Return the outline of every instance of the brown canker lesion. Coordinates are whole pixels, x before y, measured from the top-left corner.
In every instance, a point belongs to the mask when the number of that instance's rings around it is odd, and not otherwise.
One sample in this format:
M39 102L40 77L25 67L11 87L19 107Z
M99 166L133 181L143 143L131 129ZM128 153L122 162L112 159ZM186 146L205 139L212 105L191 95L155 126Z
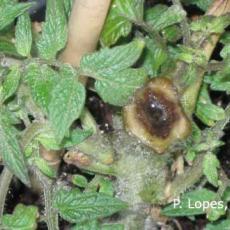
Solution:
M143 124L148 131L148 132L161 138L167 138L169 135L174 122L176 122L179 118L179 117L176 110L176 104L172 101L168 100L165 96L160 93L162 92L154 92L150 90L152 89L147 88L144 92L143 98L140 98L136 100L136 109L137 113L136 115L138 120L143 123Z
M152 80L145 86L137 91L135 95L132 103L124 108L124 117L126 128L130 133L136 136L143 142L154 149L158 153L163 153L169 146L172 143L177 139L182 139L186 137L190 134L191 127L190 122L183 110L180 104L177 92L171 80L164 77L160 77Z

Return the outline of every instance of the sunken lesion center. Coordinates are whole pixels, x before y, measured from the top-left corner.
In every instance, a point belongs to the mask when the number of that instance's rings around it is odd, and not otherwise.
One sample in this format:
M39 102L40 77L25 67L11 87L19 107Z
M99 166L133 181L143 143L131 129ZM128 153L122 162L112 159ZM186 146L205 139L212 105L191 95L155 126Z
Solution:
M176 104L172 101L167 98L163 95L163 92L152 92L154 91L150 89L146 89L142 94L141 98L137 99L136 110L138 120L141 122L151 135L156 136L162 138L167 138L170 134L171 129L173 126L174 122L178 119L178 115L176 111Z

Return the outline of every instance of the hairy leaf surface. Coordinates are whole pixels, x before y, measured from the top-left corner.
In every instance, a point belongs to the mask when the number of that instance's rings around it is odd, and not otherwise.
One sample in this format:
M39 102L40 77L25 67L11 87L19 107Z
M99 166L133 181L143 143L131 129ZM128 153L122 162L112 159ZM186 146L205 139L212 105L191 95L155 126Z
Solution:
M32 36L31 23L30 18L28 13L24 13L18 17L18 21L17 21L15 34L16 38L16 48L18 53L23 56L27 56L27 58L30 54L30 52L32 44Z
M36 230L37 228L37 220L36 220L39 214L38 212L38 208L34 206L26 206L22 204L18 204L14 210L13 214L5 214L2 219L2 222L4 229L15 230Z
M42 33L41 37L38 42L37 45L40 57L46 59L54 59L56 56L57 52L64 48L67 38L67 24L65 14L64 5L63 1L49 0L47 1L46 18L46 19L42 29Z
M99 80L97 80L95 86L96 90L105 102L107 102L111 104L119 106L123 106L128 103L128 102L130 98L138 87L142 86L147 80L147 75L145 70L143 69L133 69L129 68L131 69L126 69L121 71L114 74L108 74L107 76L103 77Z
M59 80L59 81L54 88L52 92L52 96L49 105L49 119L56 138L58 145L62 141L68 130L73 121L79 118L85 102L85 90L84 86L75 79L70 77L66 77Z
M1 14L0 15L0 31L2 30L7 26L14 21L15 18L22 14L32 6L32 4L30 3L19 3L13 4L13 2L11 3L0 3L0 10Z
M30 183L28 173L23 154L19 145L18 141L18 137L16 136L17 132L14 127L9 124L9 120L5 115L4 111L1 110L0 113L1 113L0 120L0 149L4 164L8 167L10 171L24 183L28 185Z
M55 204L61 216L66 220L70 222L74 223L92 220L98 218L109 216L118 211L126 208L126 203L125 203L118 199L101 193L80 193L75 190L66 191L64 190L59 190L56 195L55 200Z
M10 97L15 93L18 87L21 75L20 69L19 66L12 66L10 71L9 73L6 77L3 83L3 101L7 100Z
M107 75L127 68L131 66L137 61L141 54L144 47L144 43L143 40L136 39L128 44L114 47L110 49L108 48L101 49L101 50L92 54L85 55L81 60L80 67L83 73L90 76L97 76L99 77Z

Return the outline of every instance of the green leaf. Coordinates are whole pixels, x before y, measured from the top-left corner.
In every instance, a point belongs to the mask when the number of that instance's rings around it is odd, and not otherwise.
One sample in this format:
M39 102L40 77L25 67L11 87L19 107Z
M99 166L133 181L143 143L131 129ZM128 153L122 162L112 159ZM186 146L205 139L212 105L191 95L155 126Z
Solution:
M219 71L216 74L210 75L205 76L204 81L209 84L210 84L211 89L218 91L226 91L227 95L228 94L230 93L230 80L229 76L230 72L230 67L227 60L226 61L226 65Z
M126 18L121 16L121 15L125 15L127 14L123 11L126 10L122 7L122 3L130 3L133 1L127 0L113 0L113 2L110 8L110 10L105 22L102 33L101 34L101 43L105 46L110 46L116 43L119 38L122 37L126 37L131 31L132 27L132 23Z
M37 43L37 47L39 52L39 56L42 58L47 59L55 59L57 52L61 50L65 46L67 38L67 24L65 14L64 5L63 1L49 0L47 2L46 16L46 20L42 28L42 33L41 37Z
M225 28L230 24L230 19L229 15L225 15L216 17L212 16L204 16L199 19L192 22L191 25L191 30L194 31L200 31L206 33L223 33Z
M114 189L113 184L111 180L105 177L101 177L99 181L99 187L100 185L99 192L102 193L106 194L112 196L113 196L114 192Z
M98 130L98 127L96 122L94 118L90 112L89 112L87 108L84 108L84 109L81 114L80 119L82 128L86 130L91 130L92 132L92 134L96 134Z
M196 157L197 154L196 151L193 150L195 149L189 148L186 154L185 158L189 165L192 165L193 162Z
M54 88L52 92L52 96L49 105L49 114L48 116L53 130L58 144L62 141L71 124L79 117L84 106L85 100L85 90L84 86L75 79L70 77L66 77L59 80L59 81Z
M0 13L1 11L0 18L0 31L2 30L7 26L14 21L15 18L22 14L30 8L33 4L29 3L16 3L18 4L9 3L1 4L0 2Z
M78 70L69 64L65 64L67 63L63 64L59 67L59 74L61 77L62 78L68 77L77 79L79 78L79 74Z
M101 230L100 226L99 225L97 220L92 220L94 221L89 221L82 223L80 223L76 225L72 228L70 229L73 230Z
M23 154L20 148L18 141L18 137L16 136L17 132L14 127L9 124L9 120L5 115L3 110L1 110L0 123L0 143L1 155L3 159L4 164L8 167L10 171L24 183L28 185L30 184L29 179L28 173Z
M70 132L70 136L65 138L64 139L62 143L63 144L58 144L52 131L52 130L49 130L49 129L44 132L38 135L36 138L46 149L51 150L59 150L62 148L68 148L79 144L85 140L87 138L93 134L92 130L88 130L76 129Z
M45 175L51 178L55 178L56 176L56 171L49 165L47 161L42 158L38 157L35 157L34 160L35 165L36 165L41 172Z
M205 66L207 63L207 59L203 52L203 51L195 49L182 45L177 45L177 47L170 47L171 55L175 57L174 58L185 62L189 64L196 64L200 66Z
M74 129L76 130L73 130L70 134L69 138L64 138L63 143L64 147L66 148L74 146L79 144L85 140L86 139L93 134L93 133L92 129L86 130L78 129Z
M146 22L150 25L156 30L158 31L162 30L167 27L181 22L186 16L186 12L180 8L176 5L171 6L166 9L167 8L163 5L158 5L153 8L148 10L146 13Z
M135 39L135 40L125 45L117 46L111 49L107 48L102 49L99 51L92 54L88 54L83 56L80 63L80 67L82 72L89 76L93 76L102 77L109 74L120 71L129 67L133 65L137 61L141 54L144 47L144 41L139 39Z
M70 16L71 12L74 0L64 0L64 6L67 17L68 19Z
M104 46L108 46L112 45L117 42L118 39L123 36L124 37L128 35L131 31L132 27L132 23L130 22L135 22L142 21L143 19L144 0L113 0L111 7L104 26L101 36L101 41Z
M167 27L164 29L163 29L162 33L165 39L166 39L170 42L175 42L182 38L182 34L181 29L178 25L173 25L168 27Z
M97 218L107 217L127 207L126 203L116 198L111 197L102 193L85 193L81 194L73 190L68 191L64 190L59 190L55 197L55 206L58 210L62 218L72 223L76 223L93 220Z
M214 0L184 0L182 1L188 4L193 4L195 5L204 11L206 11L213 1Z
M216 156L212 153L209 153L205 155L203 163L203 172L204 174L207 178L209 182L210 183L215 186L217 187L218 185L218 168L220 167L220 163Z
M13 214L5 214L2 219L2 221L3 229L14 230L36 230L37 228L37 219L39 214L38 212L38 208L34 206L26 206L22 204L18 204L14 210Z
M187 87L188 87L193 84L194 84L197 78L197 65L192 63L193 64L188 65L188 67L185 71L181 78L184 86Z
M72 175L72 179L71 180L73 184L79 187L84 188L86 187L88 183L87 179L83 176L78 174L74 174L76 175Z
M218 220L221 216L225 215L227 207L227 205L226 207L223 201L219 201L222 202L222 208L218 208L208 209L207 211L207 215L206 215L208 220L210 221L214 221Z
M14 43L12 42L8 39L4 37L0 37L0 52L6 55L8 55L14 57L19 57L20 59L21 55L18 54L16 49Z
M20 69L19 66L12 66L10 71L8 75L6 76L4 81L3 84L3 92L2 90L3 97L3 101L7 100L10 97L15 93L18 87L21 75Z
M165 207L162 211L163 215L175 217L176 216L189 216L203 214L210 208L211 201L217 202L219 201L215 201L216 197L216 193L213 192L206 189L200 189L194 191L183 194L180 200L180 204L175 202ZM219 206L217 209L223 208ZM207 205L205 207L204 203L205 204Z
M200 143L194 146L194 150L198 152L207 151L214 149L216 149L216 148L221 146L225 143L222 141L213 139L211 143L207 142L208 143L204 142L206 143Z
M102 98L104 101L117 106L122 106L126 105L137 88L141 87L147 80L147 75L146 71L142 68L138 69L133 69L129 68L131 69L126 69L121 71L114 74L109 74L106 76L100 78L100 80L97 80L95 84L95 88L98 93Z
M223 59L227 59L230 55L230 34L229 32L225 32L221 37L220 41L224 46L222 50L220 51L220 55Z
M223 48L220 53L220 56L224 59L225 59L230 56L230 44L226 44Z
M16 47L18 53L23 56L29 57L32 44L32 38L31 21L28 13L25 13L18 17L18 19L15 30L16 44L15 43Z
M225 202L229 202L230 200L230 186L228 186L225 190L223 194L222 198Z
M162 14L166 12L168 10L168 6L163 4L156 4L154 7L150 8L148 8L145 12L145 13L144 17L146 22L151 25L155 25L153 24L160 18Z
M146 45L144 60L144 64L143 62L144 67L152 77L158 75L160 68L166 61L168 58L168 53L166 49L160 46L159 42L158 42L152 39L148 38L145 39Z
M30 87L33 99L37 105L41 107L46 113L48 112L48 108L51 98L52 91L54 87L57 83L60 78L59 77L58 73L51 69L49 66L45 65L40 65L37 63L31 63L31 64L27 66L27 72L25 78L26 82Z
M195 113L198 118L204 123L209 126L213 126L217 120L218 121L221 120L225 118L225 113L224 109L220 107L213 104L209 96L207 85L203 85L198 100Z
M7 107L4 107L4 115L6 119L7 119L9 124L14 125L21 124L21 121L17 115L18 114L13 112L12 114L12 110L16 108L15 107L12 102L9 102L7 105Z
M230 43L230 32L226 31L226 32L222 34L220 41L222 44L226 45Z
M144 4L144 0L116 0L114 1L117 6L119 10L119 13L120 15L125 17L132 21L141 21L143 20Z
M93 221L88 222L80 223L76 225L72 228L70 229L73 230L124 230L124 226L121 224L106 224L99 226L98 221L95 220Z
M124 226L121 224L105 224L101 226L101 230L125 230Z
M226 219L228 220L223 220L215 223L211 223L206 225L205 230L229 230L230 228L230 220Z

